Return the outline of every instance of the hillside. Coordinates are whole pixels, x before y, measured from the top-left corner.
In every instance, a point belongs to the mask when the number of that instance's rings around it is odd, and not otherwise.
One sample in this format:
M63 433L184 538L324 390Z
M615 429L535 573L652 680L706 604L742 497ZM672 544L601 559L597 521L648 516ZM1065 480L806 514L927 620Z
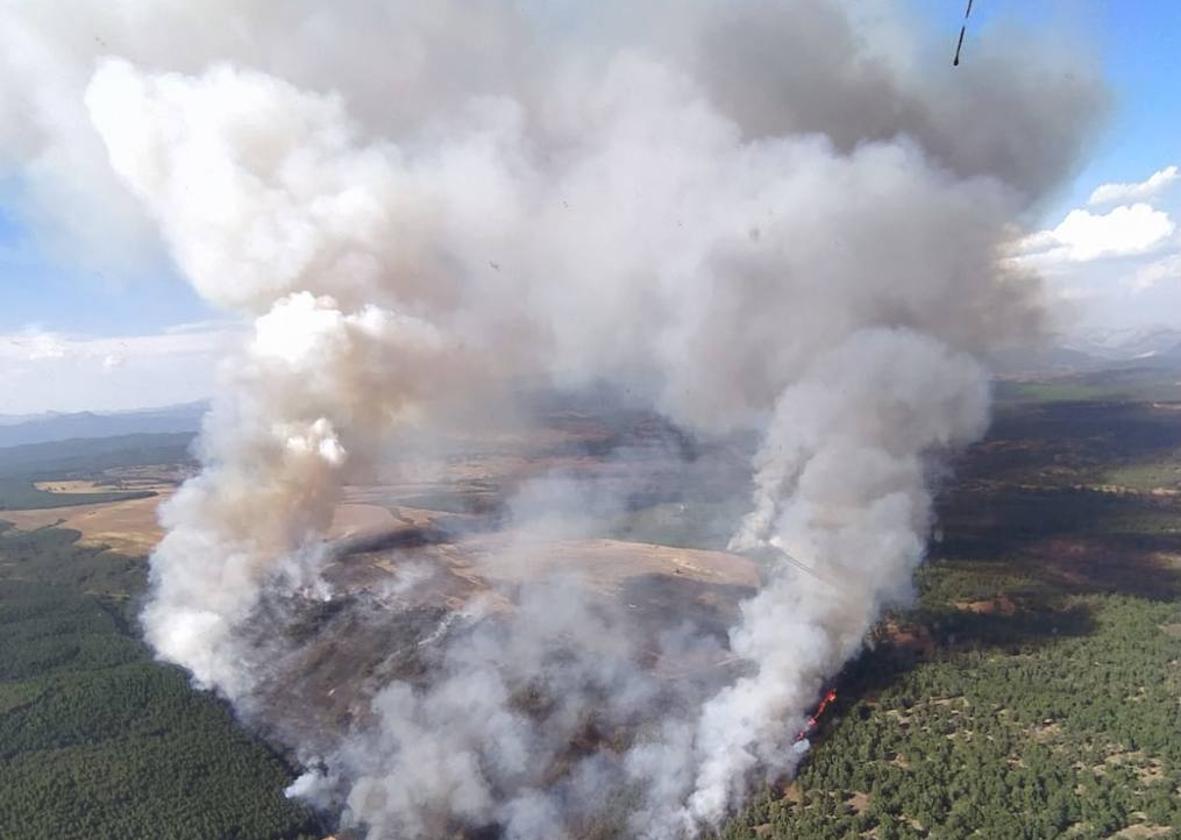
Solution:
M141 434L160 434L195 433L200 427L200 421L207 407L204 402L133 411L112 413L79 412L10 417L0 416L0 448L28 445L73 439L114 437Z

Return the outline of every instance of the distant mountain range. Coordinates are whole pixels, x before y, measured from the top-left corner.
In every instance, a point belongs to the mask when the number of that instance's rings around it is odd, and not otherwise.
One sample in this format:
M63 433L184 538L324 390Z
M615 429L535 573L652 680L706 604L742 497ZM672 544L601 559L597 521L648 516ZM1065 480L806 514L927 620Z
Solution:
M1005 350L993 354L990 359L992 371L1002 376L1014 375L1064 374L1136 368L1181 369L1181 329L1166 327L1092 331L1040 346ZM200 428L201 419L208 408L208 402L203 401L159 408L109 413L88 412L29 415L0 415L0 448L75 439L102 438L142 434L196 433Z
M1035 347L1011 349L998 352L991 357L992 369L999 374L1069 373L1138 367L1167 369L1181 366L1181 330L1164 327L1153 328L1093 331L1063 339L1056 343Z
M1101 360L1125 362L1158 358L1169 358L1181 360L1181 330L1167 327L1091 331L1063 343L1067 348Z
M209 406L204 401L152 409L110 413L81 412L77 413L50 413L28 416L0 415L0 448L73 439L110 437L136 434L191 433L199 430L201 418Z

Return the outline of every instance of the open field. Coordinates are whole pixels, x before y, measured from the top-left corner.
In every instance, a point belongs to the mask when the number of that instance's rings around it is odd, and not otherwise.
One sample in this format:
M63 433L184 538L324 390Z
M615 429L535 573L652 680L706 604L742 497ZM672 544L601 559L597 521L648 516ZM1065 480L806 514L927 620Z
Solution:
M136 555L147 555L164 535L156 520L157 507L171 494L167 491L146 498L66 507L2 512L3 519L24 532L47 527L59 527L76 531L82 536L79 544L90 547L102 546L118 552Z
M89 547L105 547L118 552L136 555L148 555L163 536L163 530L157 519L157 508L172 496L172 488L161 488L155 495L146 498L55 508L0 512L0 518L25 531L48 527L58 527L77 531L80 535L79 545ZM395 514L385 508L373 505L347 503L338 506L329 537L338 538L393 527L398 523Z

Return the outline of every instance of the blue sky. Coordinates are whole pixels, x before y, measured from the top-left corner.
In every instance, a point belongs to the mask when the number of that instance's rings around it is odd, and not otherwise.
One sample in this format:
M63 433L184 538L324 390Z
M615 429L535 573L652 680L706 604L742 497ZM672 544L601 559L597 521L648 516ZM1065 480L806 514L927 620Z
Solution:
M1181 3L1169 0L1110 0L1094 4L1099 8L1087 18L1102 49L1105 72L1116 94L1115 111L1110 128L1088 167L1079 177L1076 198L1086 191L1086 185L1105 181L1136 181L1167 164L1176 163L1181 146L1181 86L1177 83L1181 70Z
M156 257L143 266L102 269L92 268L51 256L47 244L39 240L34 226L22 218L20 195L15 188L0 193L0 335L33 327L98 336L123 335L131 328L152 333L173 325L209 320L217 316L175 272L163 258Z
M1092 48L1115 97L1111 118L1085 169L1049 215L1083 204L1097 183L1138 181L1169 164L1181 163L1181 46L1181 3L1176 0L974 0L962 60L970 61L974 41L994 35L997 26L1013 20ZM932 28L947 30L949 55L953 51L966 4L961 0L911 0Z
M1096 202L1090 198L1102 184L1136 184L1181 163L1181 23L1181 3L1174 0L1047 0L1038 3L1009 0L975 0L963 60L969 60L974 39L989 37L1011 18L1092 50L1114 98L1109 119L1079 174L1047 208L1042 221L1045 229L1073 230L1097 240L1111 239L1113 250L1091 257L1076 251L1071 258L1062 258L1063 248L1029 258L1064 300L1062 329L1097 332L1161 325L1181 328L1181 235L1174 228L1181 224L1181 178L1174 177L1163 188L1135 192L1122 199ZM962 16L964 4L953 0L914 0L948 25ZM1140 205L1135 215L1120 205ZM1127 225L1113 225L1122 213ZM1110 221L1106 234L1099 222ZM1159 226L1159 236L1152 236L1153 225Z
M1162 322L1181 328L1181 181L1166 168L1181 163L1181 0L975 0L963 54L966 63L982 39L1001 37L1013 23L1059 37L1093 56L1115 95L1110 120L1081 173L1047 207L1040 226L1016 257L1041 270L1063 302L1071 328L1106 326L1101 319L1117 312L1120 327ZM197 297L169 263L158 243L123 249L146 255L134 266L113 264L100 270L89 251L85 255L39 240L21 184L12 173L0 172L0 214L0 415L40 410L114 409L136 404L161 404L198 398L211 388L214 360L237 330ZM964 10L964 0L908 0L931 37L946 40L949 67ZM1126 198L1099 202L1088 201L1099 184L1127 183ZM91 208L85 220L103 238L103 208ZM1163 170L1162 188L1131 188ZM1087 247L1092 240L1109 243L1107 249ZM154 368L147 365L144 356L156 356Z

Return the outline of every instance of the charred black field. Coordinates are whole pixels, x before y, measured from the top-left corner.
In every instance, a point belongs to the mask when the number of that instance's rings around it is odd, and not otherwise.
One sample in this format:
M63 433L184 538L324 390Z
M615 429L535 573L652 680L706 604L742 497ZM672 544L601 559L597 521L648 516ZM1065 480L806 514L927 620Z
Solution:
M833 681L839 698L824 715L799 775L767 786L717 833L721 837L1139 837L1166 836L1181 826L1181 709L1181 404L1159 399L1058 400L1024 394L1002 401L989 436L958 459L943 478L930 556L917 577L915 607L891 612L866 640L865 650ZM490 588L463 554L480 550L500 515L494 483L486 476L433 497L454 511L340 542L327 574L341 598L309 602L284 628L308 678L296 686L264 682L265 707L237 722L212 695L184 688L180 672L150 662L134 621L145 561L75 544L77 533L53 528L0 535L3 633L0 718L0 821L26 837L310 837L330 834L335 816L286 805L281 792L302 769L281 730L284 721L315 719L324 731L358 725L358 692L373 692L394 676L412 683L430 670L428 639L463 630L454 618L472 596ZM726 668L724 632L735 605L752 590L738 581L709 581L704 563L724 554L677 523L699 520L692 506L718 503L650 493L621 513L617 533L566 535L577 562L603 564L602 596L637 622L676 611L717 633L718 653L662 662L636 654L661 680L712 683L711 668ZM587 718L550 771L559 776L582 751L625 748L632 734ZM600 435L602 419L582 414L578 427L598 443L577 449L583 469L624 443L634 455L637 437ZM521 685L512 703L543 722L552 701L543 686ZM581 821L580 838L626 836L618 824L606 818ZM496 827L449 824L447 836L496 837ZM652 552L636 574L619 573L637 544ZM147 767L159 782L136 790L134 810L123 804ZM393 586L398 566L420 570L409 585ZM415 603L392 616L382 603L409 598ZM30 593L53 610L31 610ZM97 478L80 466L74 479Z

